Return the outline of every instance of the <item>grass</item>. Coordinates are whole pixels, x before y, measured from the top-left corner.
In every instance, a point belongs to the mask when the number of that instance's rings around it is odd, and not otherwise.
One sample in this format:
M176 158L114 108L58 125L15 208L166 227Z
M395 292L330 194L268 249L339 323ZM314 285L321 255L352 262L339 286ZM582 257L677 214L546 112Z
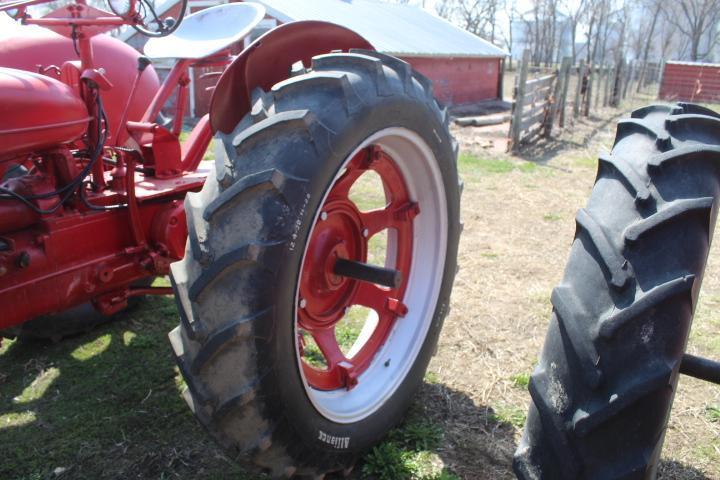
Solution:
M215 159L215 152L214 148L216 140L213 138L210 143L203 157L202 161L211 161ZM179 139L181 143L185 142L190 136L190 131L184 131L180 133Z
M499 423L506 423L514 426L520 428L523 426L526 420L526 410L514 406L502 405L503 404L496 406L493 414L491 414L490 419Z
M516 170L525 173L532 173L536 171L537 167L535 163L519 160L513 160L501 158L482 157L461 151L458 161L459 169L468 174L503 174L512 172Z
M514 386L521 389L527 389L529 385L530 378L530 374L526 373L522 373L520 374L514 375L510 378Z
M384 442L374 448L364 459L362 470L362 477L377 480L460 480L457 476L442 466L435 452L440 446L443 439L442 427L425 419L417 408L400 427L391 431Z
M119 316L118 321L106 325L89 334L54 344L5 341L0 349L0 451L0 479L47 478L56 469L65 469L66 478L81 479L106 478L110 469L114 478L150 478L191 477L194 471L203 471L203 478L222 478L230 473L240 479L249 479L240 468L226 460L215 460L221 454L197 424L179 394L182 381L172 359L166 333L178 323L176 309L172 298L146 299L142 307Z
M708 421L716 423L720 422L720 407L716 406L707 406L706 408L705 415L708 420Z
M548 213L544 215L543 216L543 220L548 221L555 222L561 220L562 220L562 216L558 214L554 213Z

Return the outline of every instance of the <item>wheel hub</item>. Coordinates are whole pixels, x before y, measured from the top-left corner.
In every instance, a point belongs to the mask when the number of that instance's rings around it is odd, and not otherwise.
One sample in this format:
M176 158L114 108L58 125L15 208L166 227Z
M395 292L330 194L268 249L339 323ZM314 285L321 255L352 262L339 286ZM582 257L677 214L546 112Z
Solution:
M333 326L342 319L357 285L357 281L334 274L334 265L337 258L365 261L367 254L367 243L361 240L362 225L359 212L351 201L334 200L326 203L311 237L302 272L307 272L307 280L301 284L301 302L305 306L300 309L300 326L309 330L316 328L327 328Z
M301 357L308 351L303 333L311 335L321 353L327 368L321 369L302 360L303 373L311 387L321 390L352 389L358 384L358 378L369 366L385 342L396 320L407 313L408 308L402 303L411 262L414 218L419 212L418 206L411 201L401 173L391 157L377 146L370 146L360 151L349 163L328 194L310 236L300 277L297 323L299 330L298 350ZM342 352L335 334L335 327L355 304L374 311L377 319L376 325L366 331L361 346L352 345L352 354L346 355ZM349 197L351 186L368 170L373 170L381 179L387 204L384 208L362 212ZM389 268L367 265L369 238L385 229L393 231L395 242L391 253L389 247L385 258L393 258L394 264ZM336 267L338 259L346 260L342 276ZM377 280L381 278L396 279L392 282Z

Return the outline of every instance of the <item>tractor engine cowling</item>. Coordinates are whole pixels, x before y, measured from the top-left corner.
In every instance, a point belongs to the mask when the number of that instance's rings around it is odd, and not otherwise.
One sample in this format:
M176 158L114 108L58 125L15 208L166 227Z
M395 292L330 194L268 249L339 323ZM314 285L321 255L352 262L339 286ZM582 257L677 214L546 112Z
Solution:
M46 76L20 70L0 67L0 162L14 157L20 154L34 152L74 141L82 136L86 131L90 118L85 104L72 87Z
M5 67L39 73L72 85L81 72L76 68L73 73L73 64L79 65L79 58L73 46L72 40L44 28L18 25L7 28L3 25L0 31L0 67ZM131 95L131 86L137 74L139 52L121 41L108 35L99 35L91 38L95 67L104 69L105 75L112 85L110 89L101 91L104 109L111 129L106 145L116 145L113 136ZM127 121L140 121L146 109L159 89L159 78L151 65L144 71L128 107Z

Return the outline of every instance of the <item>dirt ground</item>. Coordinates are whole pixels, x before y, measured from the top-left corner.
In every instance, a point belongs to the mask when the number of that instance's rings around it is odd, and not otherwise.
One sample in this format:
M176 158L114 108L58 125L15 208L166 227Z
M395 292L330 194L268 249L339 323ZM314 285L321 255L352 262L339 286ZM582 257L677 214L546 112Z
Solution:
M498 480L512 478L511 459L521 432L529 399L526 386L541 347L551 310L549 295L561 276L575 229L574 213L584 205L595 177L597 155L612 145L615 121L626 114L608 110L570 126L555 141L527 149L517 158L504 154L507 125L487 128L452 128L461 145L460 171L465 183L462 210L464 225L457 276L449 317L412 416L431 422L430 434L438 436L426 455L437 473L430 475L411 475L405 478L448 480ZM84 336L54 345L36 345L7 342L0 350L0 478L27 480L51 478L126 479L250 479L216 448L191 416L178 394L180 381L164 334L178 322L172 299L159 297L120 317L117 322ZM660 479L720 479L720 388L682 377L665 444ZM690 352L720 359L720 243L714 244L691 340ZM373 478L360 464L353 478Z

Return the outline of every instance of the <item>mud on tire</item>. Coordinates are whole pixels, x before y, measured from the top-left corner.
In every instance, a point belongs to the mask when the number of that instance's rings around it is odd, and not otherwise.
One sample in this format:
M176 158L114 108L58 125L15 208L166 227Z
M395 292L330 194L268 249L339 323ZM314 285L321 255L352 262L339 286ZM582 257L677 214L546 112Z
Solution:
M348 54L330 54L313 58L312 68L279 84L269 92L254 91L252 110L231 134L219 134L215 173L208 178L201 192L188 195L185 205L188 220L189 238L185 259L172 266L172 279L181 318L180 326L169 334L186 385L185 398L198 419L234 459L277 477L306 476L319 479L328 472L347 472L357 458L400 421L422 380L446 314L455 271L459 232L459 183L456 170L457 146L448 133L448 116L432 97L430 83L399 59L368 51L354 51ZM313 400L314 392L299 361L296 325L299 282L306 246L318 221L325 198L347 168L350 156L380 132L399 129L422 142L438 179L444 225L434 227L444 238L438 258L442 258L437 271L428 271L438 281L422 316L427 320L400 381L379 400L374 410L347 421L337 421ZM416 231L414 249L422 246L424 232ZM340 396L349 390L337 389Z
M576 234L563 280L552 292L553 313L539 364L532 375L529 387L532 400L525 431L515 456L514 469L520 479L636 479L655 478L666 428L717 215L717 202L720 191L720 121L716 113L694 104L652 105L633 112L632 118L619 122L613 153L600 157L597 179L586 208L578 211Z

